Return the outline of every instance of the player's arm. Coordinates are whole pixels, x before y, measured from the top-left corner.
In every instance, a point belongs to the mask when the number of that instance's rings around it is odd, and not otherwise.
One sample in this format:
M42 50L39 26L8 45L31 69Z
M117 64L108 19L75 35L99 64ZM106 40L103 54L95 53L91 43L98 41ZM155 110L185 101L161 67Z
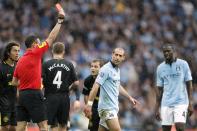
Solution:
M89 95L87 104L86 105L84 109L85 116L88 118L91 118L92 114L91 107L92 109L93 101L95 98L99 88L100 88L100 84L96 82L94 83Z
M119 91L121 95L122 95L129 99L129 101L131 101L134 105L138 103L139 103L139 102L128 94L128 92L124 89L122 85L120 85Z
M100 84L96 82L93 84L92 90L91 90L89 95L87 104L91 106L92 106L94 100L97 94L99 87L100 89Z
M163 93L163 87L156 87L155 91L156 89L156 108L160 108L161 104L162 97Z
M193 112L193 108L192 103L193 105L192 100L193 102L192 97L193 89L192 82L192 78L191 71L187 62L186 62L184 66L185 71L185 75L184 79L186 83L186 87L188 95L189 103L188 112L188 116L191 116Z
M88 95L84 95L84 103L87 104L88 100L89 95L88 97Z
M79 85L79 81L77 80L76 82L75 80L71 86L71 88L75 93L76 97L76 101L77 99L79 102L80 98L80 94Z
M188 114L188 116L191 116L193 112L192 102L193 100L192 96L193 90L192 81L186 81L187 90L189 101Z
M13 77L12 82L11 81L12 86L18 86L19 84L19 82L17 78L15 77Z
M161 119L160 112L159 108L160 109L162 98L163 94L163 90L164 86L163 88L164 82L164 81L162 77L161 78L160 67L157 67L156 74L156 86L155 90L156 96L156 100L155 115L156 119L160 121Z
M76 99L74 103L74 110L77 111L80 109L80 94L79 85L79 81L77 80L76 82L75 80L71 86L71 89L74 90L76 97Z
M90 91L91 91L90 88L89 84L87 83L89 82L87 78L84 80L84 86L82 92L82 93L84 96L84 103L87 104Z
M60 9L58 16L58 20L56 24L50 33L47 39L46 40L50 48L51 44L52 45L58 34L61 26L64 20L65 14L63 8L61 11Z
M156 94L156 104L155 111L156 109L155 114L155 116L157 120L161 120L160 111L159 111L161 104L162 97L163 93L163 87L161 87L157 86L155 90Z

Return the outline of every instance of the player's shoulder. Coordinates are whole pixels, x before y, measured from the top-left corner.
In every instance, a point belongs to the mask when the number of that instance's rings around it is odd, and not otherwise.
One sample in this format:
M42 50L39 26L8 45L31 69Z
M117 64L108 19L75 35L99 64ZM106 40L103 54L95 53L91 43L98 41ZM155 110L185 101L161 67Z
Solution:
M179 64L187 64L188 62L187 61L183 59L177 58L176 62Z
M67 65L74 66L72 62L68 60L65 60L64 58L63 63L65 63Z
M54 59L49 59L51 60L48 60L42 63L45 65L48 65L55 62Z
M165 61L161 62L157 67L157 69L160 69L165 67L166 63Z
M111 64L112 63L108 62L102 66L100 70L103 71L107 71L111 68Z
M94 76L90 75L86 77L84 81L84 83L89 82L94 78L92 77Z

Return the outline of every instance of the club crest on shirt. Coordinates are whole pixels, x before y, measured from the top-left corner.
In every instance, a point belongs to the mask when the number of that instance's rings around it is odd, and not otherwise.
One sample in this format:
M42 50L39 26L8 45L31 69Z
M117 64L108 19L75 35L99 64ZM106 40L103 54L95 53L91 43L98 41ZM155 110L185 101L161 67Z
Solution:
M11 74L7 74L7 77L11 76Z
M8 116L4 116L3 118L3 122L8 122L9 120Z
M180 66L176 66L176 71L180 71L181 67Z

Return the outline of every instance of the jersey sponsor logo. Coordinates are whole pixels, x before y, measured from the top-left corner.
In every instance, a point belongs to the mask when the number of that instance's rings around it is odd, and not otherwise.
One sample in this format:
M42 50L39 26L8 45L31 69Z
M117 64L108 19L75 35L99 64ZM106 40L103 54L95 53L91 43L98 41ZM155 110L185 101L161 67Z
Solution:
M46 46L47 45L46 42L42 42L41 45L38 45L38 48L42 48Z
M66 70L66 71L70 71L70 69L67 65L63 64L55 63L47 69L50 71L55 68L60 67Z

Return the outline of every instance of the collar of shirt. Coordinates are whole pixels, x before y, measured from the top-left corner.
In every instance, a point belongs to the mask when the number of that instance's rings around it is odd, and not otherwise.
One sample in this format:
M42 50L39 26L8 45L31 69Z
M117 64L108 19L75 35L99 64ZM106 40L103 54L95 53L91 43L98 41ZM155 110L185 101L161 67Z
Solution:
M116 65L111 61L110 62L114 69L115 68L118 66Z
M173 60L169 62L165 61L166 64L170 64L170 65L174 62L176 62L177 58L174 58Z

